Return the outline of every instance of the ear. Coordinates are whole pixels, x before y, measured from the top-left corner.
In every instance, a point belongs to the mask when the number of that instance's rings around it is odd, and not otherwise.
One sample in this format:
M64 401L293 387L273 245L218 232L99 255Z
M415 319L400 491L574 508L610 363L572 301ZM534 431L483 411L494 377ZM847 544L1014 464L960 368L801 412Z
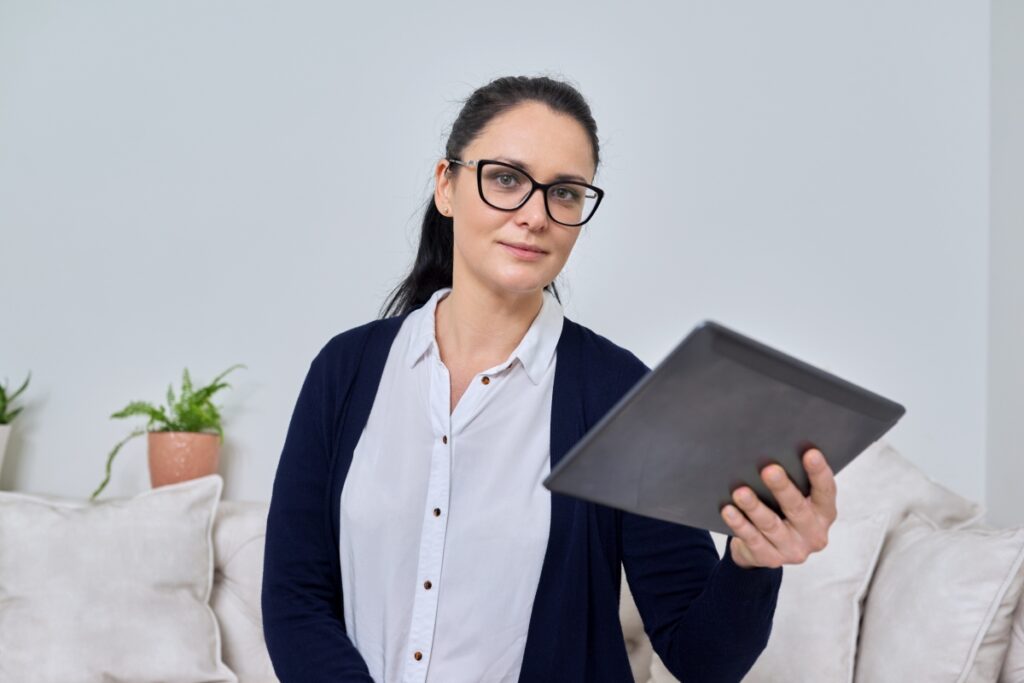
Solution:
M440 159L435 166L435 185L434 200L436 209L444 215L451 215L450 207L452 206L451 195L454 189L451 180L451 174L446 172L451 164L446 159Z

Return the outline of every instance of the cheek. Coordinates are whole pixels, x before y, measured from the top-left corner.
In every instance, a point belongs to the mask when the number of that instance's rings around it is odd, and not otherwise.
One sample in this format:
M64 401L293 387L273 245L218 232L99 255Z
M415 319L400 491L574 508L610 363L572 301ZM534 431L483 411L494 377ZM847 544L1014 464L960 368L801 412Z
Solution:
M473 206L462 209L455 226L455 236L456 244L462 247L464 251L478 251L484 249L498 241L505 229L505 225L508 218L505 214L485 206Z
M485 215L475 215L471 213L462 215L455 225L453 236L456 249L468 259L478 261L482 259L493 258L492 251L497 251L499 245L495 244L501 233L500 227L501 223L497 222Z
M566 236L565 239L562 239L557 242L557 250L556 259L560 260L563 265L566 262L570 256L576 241L576 236Z
M508 254L498 242L501 237L515 231L509 229L507 215L483 207L479 209L462 210L454 228L454 249L467 267L481 273L502 274L510 276L520 276L526 273L539 274L552 279L559 274L567 262L579 235L563 234L554 239L549 235L552 252L545 258L542 266L529 265L518 262ZM560 230L557 226L549 226L550 231Z

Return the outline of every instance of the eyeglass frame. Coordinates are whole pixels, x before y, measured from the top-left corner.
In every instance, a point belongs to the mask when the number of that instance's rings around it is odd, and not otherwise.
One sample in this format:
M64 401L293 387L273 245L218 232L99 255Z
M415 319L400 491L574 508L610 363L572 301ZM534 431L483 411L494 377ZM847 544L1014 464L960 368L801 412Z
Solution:
M478 190L481 200L490 207L504 211L516 211L527 203L537 189L541 189L543 193L545 211L550 218L557 223L569 227L581 227L591 220L595 214L604 196L604 190L596 186L576 180L561 180L550 183L541 183L537 181L524 170L517 166L506 162L492 159L479 159L465 161L453 158L446 157L446 161L469 168L476 168L476 172ZM511 208L498 207L491 203L485 198L482 183L482 167L488 164L495 164L514 169L524 175L531 183L531 188L519 204ZM581 185L597 193L597 198L589 216L583 222L572 224L562 222L555 218L550 210L547 192L549 188L565 184Z

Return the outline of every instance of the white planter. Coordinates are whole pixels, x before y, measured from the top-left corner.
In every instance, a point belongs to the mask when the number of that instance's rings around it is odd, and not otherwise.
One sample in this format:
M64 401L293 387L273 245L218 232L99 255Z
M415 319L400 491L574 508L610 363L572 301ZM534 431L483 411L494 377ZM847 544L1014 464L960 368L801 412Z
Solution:
M7 443L11 428L11 424L0 425L0 471L2 471L3 462Z

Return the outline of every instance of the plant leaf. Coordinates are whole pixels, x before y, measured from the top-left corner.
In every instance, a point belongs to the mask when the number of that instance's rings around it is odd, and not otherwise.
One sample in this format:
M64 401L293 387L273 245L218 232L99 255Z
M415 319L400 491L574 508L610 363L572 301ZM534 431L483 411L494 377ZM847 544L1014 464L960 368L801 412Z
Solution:
M28 385L31 375L30 371L24 382L21 387L8 397L8 401L13 401L17 396L21 394Z
M144 415L149 416L157 409L147 402L139 401L132 401L124 408L112 414L110 418L120 418L129 417L137 415Z
M147 429L136 429L129 436L119 442L113 449L108 456L106 464L105 477L98 487L90 496L90 500L94 500L106 486L110 479L112 462L114 458L122 446L129 440L147 432Z
M135 416L144 416L149 417L149 422L146 430L152 430L154 425L163 424L169 424L171 421L168 417L163 408L154 406L147 402L139 401L133 401L121 410L111 415L111 418L121 418Z
M212 380L211 384L215 383L228 374L228 373L237 368L246 368L245 364L235 364L220 374Z
M21 394L27 386L32 373L30 371L23 384L12 394L8 395L6 388L3 384L0 384L0 424L7 424L11 422L21 409L20 408L10 413L6 412L15 398Z
M188 371L187 366L183 371L182 394L183 398L192 394L193 390L193 386L191 378Z

